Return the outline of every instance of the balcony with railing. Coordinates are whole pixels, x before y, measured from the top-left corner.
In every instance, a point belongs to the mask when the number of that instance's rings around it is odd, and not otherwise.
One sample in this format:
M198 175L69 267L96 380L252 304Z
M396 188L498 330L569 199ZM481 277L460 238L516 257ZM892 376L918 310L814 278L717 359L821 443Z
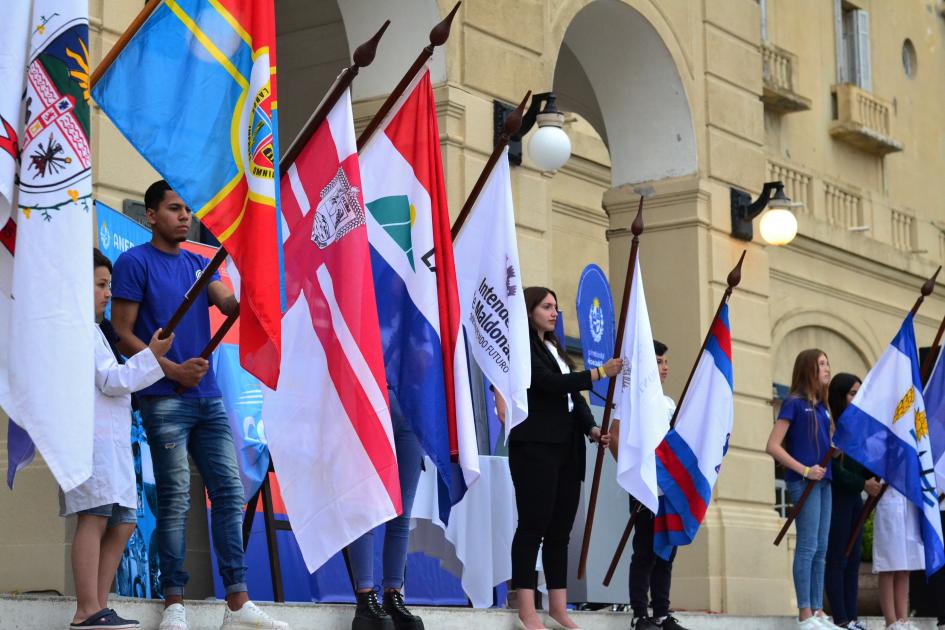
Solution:
M870 153L881 156L903 150L903 144L894 138L894 115L892 107L889 103L852 84L841 84L833 87L834 103L834 121L829 132L832 136Z
M915 216L904 211L893 209L891 212L891 233L892 245L896 248L903 251L910 252L916 251L916 230L917 226Z
M782 113L786 113L809 110L811 106L811 100L795 92L797 56L768 42L764 42L761 47L762 59L763 87L762 100L768 108Z

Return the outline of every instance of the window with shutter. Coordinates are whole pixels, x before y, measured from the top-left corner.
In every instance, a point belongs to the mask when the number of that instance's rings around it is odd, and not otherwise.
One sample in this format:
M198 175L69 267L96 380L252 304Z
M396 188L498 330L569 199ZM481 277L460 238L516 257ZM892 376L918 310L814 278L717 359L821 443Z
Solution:
M851 12L854 16L854 23L855 27L854 36L856 54L855 56L856 84L860 87L867 91L872 91L871 78L870 40L869 23L869 15L867 11L861 10L856 10Z
M846 5L842 0L834 0L837 67L837 80L838 84L851 83L872 92L869 22L869 15L867 11Z

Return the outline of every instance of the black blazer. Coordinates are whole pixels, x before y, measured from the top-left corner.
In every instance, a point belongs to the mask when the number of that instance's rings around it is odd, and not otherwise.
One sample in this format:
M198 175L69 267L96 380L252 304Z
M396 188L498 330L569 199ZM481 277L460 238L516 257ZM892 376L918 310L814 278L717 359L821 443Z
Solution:
M534 331L530 329L531 355L531 384L527 393L529 416L510 431L509 444L529 442L572 444L576 439L581 445L582 454L584 449L582 436L588 435L596 425L589 406L580 392L591 388L592 381L590 371L562 373L556 359ZM573 411L568 412L568 393L574 404Z

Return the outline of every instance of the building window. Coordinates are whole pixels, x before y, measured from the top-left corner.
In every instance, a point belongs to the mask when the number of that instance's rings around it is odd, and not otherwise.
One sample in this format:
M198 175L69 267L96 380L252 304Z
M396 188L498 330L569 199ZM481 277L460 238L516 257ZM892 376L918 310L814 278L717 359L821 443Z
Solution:
M768 42L767 21L767 11L766 0L758 0L760 12L760 37L762 42Z
M871 76L869 22L869 13L843 0L835 0L835 22L837 69L837 83L842 84L848 83L854 84L867 91L872 91Z
M902 61L904 72L909 79L914 78L917 70L917 60L916 51L914 46L910 39L906 39L903 43L902 52Z

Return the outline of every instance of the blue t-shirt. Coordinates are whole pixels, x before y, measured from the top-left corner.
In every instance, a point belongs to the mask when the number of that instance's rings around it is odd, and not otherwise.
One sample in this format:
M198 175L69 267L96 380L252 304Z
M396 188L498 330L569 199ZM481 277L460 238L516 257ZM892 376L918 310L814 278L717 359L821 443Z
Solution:
M148 242L129 249L120 256L114 266L112 281L112 297L139 303L139 312L133 331L138 338L148 344L155 330L166 325L183 300L187 291L194 283L209 262L206 258L185 250L176 255L162 252ZM177 364L199 356L211 338L208 291L204 290L199 296L175 329L175 341L166 356ZM210 362L210 369L197 386L187 390L181 395L186 398L211 398L221 396ZM177 383L165 377L156 383L138 392L138 396L176 396ZM212 280L220 280L219 274L215 273Z
M803 465L812 467L820 463L831 445L830 428L830 416L827 408L821 401L814 406L809 400L790 396L782 404L778 419L790 422L786 437L786 449L791 456ZM803 480L802 476L788 468L784 477L787 482ZM829 461L826 467L825 479L831 479L831 466Z

